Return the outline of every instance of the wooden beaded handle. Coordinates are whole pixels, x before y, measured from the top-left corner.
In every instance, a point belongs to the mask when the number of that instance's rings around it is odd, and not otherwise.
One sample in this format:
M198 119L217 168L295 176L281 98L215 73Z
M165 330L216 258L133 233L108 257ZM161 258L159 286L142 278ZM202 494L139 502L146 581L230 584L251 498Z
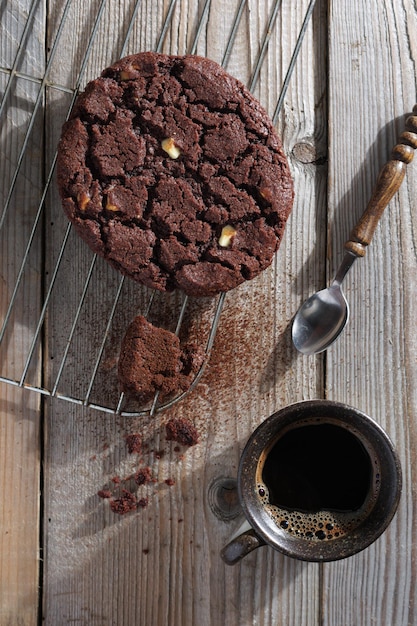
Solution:
M417 147L417 103L413 109L413 114L407 118L405 125L406 131L402 133L397 144L392 151L391 158L383 167L378 177L376 185L370 200L363 214L351 232L349 241L345 243L345 248L357 257L363 257L366 253L366 247L370 244L377 225L386 207L394 195L398 191L405 176L406 166L413 160L414 151Z

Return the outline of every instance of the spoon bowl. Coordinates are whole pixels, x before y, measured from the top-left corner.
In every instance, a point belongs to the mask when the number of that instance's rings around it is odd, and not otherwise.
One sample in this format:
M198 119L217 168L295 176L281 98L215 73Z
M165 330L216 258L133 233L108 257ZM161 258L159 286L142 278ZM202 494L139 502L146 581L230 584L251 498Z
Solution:
M292 328L292 339L297 350L304 354L311 354L323 352L338 336L342 331L348 320L349 314L349 307L340 284L334 282L331 286L316 293L306 300L295 317Z

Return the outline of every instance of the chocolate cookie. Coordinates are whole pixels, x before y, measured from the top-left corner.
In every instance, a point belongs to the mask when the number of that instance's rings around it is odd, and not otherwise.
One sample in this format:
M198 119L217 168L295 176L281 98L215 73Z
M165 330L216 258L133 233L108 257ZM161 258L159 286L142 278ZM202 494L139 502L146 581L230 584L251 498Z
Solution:
M252 279L269 266L280 243L293 200L293 184L281 143L265 111L244 86L211 60L194 56L169 56L149 52L126 57L104 71L101 77L89 83L78 99L69 121L64 125L58 151L58 184L66 213L80 235L91 247L125 275L150 287L165 291L180 288L189 295L208 296L234 288L245 280Z
M130 396L143 401L149 400L158 391L163 397L179 391L186 391L191 385L205 358L203 348L188 344L182 347L178 337L169 331L157 327L148 322L143 316L137 316L130 324L123 339L120 354L118 368L118 376L121 390Z

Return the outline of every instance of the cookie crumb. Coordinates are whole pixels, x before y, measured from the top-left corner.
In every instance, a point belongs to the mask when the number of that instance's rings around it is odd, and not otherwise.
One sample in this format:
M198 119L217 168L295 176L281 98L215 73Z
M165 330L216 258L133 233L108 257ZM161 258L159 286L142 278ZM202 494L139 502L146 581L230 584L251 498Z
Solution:
M143 467L138 470L134 476L134 479L137 485L142 485L152 481L152 475L150 467Z
M142 437L137 433L133 433L135 434L131 434L127 435L125 439L127 447L129 454L136 453L140 453L142 449Z
M195 445L199 442L199 435L197 430L189 421L184 418L171 418L166 425L166 439L169 441L174 441L184 446L188 446L189 447Z
M111 498L112 494L113 493L109 490L101 490L97 492L97 494L100 498L107 499Z
M138 507L139 503L136 498L136 496L124 488L122 491L122 495L118 498L110 499L110 507L113 512L122 515L135 510Z

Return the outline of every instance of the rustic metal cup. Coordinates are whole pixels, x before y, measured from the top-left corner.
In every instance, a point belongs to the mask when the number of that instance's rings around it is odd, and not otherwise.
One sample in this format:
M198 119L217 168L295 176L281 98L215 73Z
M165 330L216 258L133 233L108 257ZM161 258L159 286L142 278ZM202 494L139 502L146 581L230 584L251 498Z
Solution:
M375 421L360 411L347 405L331 401L313 400L290 405L269 417L253 432L246 445L241 457L238 474L238 494L246 520L238 535L223 548L221 556L228 565L235 564L257 547L267 544L286 555L302 560L320 562L338 560L352 555L366 548L380 536L390 523L398 506L402 484L402 478L400 462L393 445L386 433ZM279 439L286 433L295 428L316 424L332 424L349 431L362 445L370 458L370 473L369 488L366 498L365 512L359 523L341 536L323 540L310 537L282 528L273 517L259 494L259 477L268 454Z

